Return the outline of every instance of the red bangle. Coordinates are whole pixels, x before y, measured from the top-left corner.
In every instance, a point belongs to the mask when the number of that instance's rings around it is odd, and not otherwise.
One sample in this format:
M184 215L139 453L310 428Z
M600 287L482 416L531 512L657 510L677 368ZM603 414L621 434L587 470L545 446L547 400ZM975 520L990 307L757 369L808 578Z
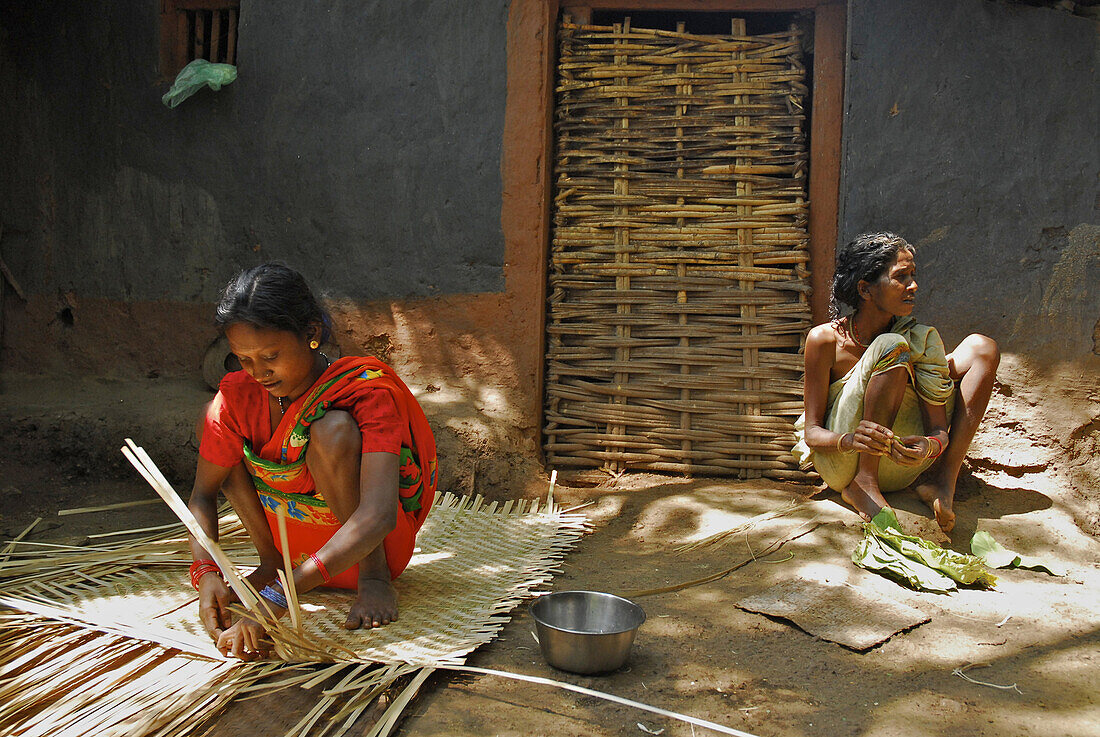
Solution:
M332 580L326 568L315 553L311 553L309 557L314 563L322 577L323 583L327 584Z
M202 566L191 573L191 584L197 591L198 589L200 579L209 573L218 573L220 576L220 570L215 566Z
M214 560L204 559L193 561L190 567L189 571L192 587L198 590L199 585L199 580L208 573L222 573Z
M935 454L930 456L932 458L937 458L942 454L944 449L943 444L939 441L937 437L933 436L927 436L930 441L934 441L938 446L938 450Z

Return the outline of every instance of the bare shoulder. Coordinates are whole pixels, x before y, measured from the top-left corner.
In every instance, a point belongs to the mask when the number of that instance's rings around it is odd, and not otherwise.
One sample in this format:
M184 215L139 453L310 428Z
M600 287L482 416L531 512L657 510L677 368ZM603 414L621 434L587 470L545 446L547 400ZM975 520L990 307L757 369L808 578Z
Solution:
M837 352L839 340L835 325L831 322L818 325L812 328L807 335L804 356L807 377L828 377L837 359Z
M813 327L808 333L806 343L807 350L811 350L811 346L816 349L835 346L838 340L838 335L835 326L830 321Z

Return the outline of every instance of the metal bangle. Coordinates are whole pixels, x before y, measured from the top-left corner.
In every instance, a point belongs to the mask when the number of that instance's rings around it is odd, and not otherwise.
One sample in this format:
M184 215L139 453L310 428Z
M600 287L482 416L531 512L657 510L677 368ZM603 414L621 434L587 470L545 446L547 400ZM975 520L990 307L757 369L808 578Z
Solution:
M283 592L275 589L272 585L268 585L258 593L266 600L284 609L289 609L287 600Z
M934 436L926 436L929 441L927 455L926 453L926 458L937 458L944 452L943 444ZM935 442L938 447L937 452L933 454L931 451L931 442Z

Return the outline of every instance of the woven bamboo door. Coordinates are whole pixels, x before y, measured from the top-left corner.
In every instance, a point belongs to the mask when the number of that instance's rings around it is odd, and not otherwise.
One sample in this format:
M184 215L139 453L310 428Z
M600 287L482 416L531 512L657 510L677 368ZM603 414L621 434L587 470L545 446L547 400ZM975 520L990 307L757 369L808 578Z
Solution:
M555 116L556 176L548 292L545 449L550 465L655 470L742 476L799 477L792 455L793 421L801 411L801 341L810 324L807 217L807 148L803 103L807 95L798 30L746 37L743 22L734 20L728 37L629 28L561 25Z

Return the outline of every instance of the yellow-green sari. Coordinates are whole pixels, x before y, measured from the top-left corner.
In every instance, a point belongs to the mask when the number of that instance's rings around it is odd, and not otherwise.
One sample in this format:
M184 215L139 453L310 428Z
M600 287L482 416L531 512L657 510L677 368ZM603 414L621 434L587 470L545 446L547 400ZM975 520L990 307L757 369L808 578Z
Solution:
M864 414L864 398L868 381L872 376L899 366L904 366L910 377L901 406L891 430L899 437L926 434L919 401L944 406L949 421L954 407L955 387L949 373L944 345L935 328L918 323L912 317L898 317L888 331L876 337L853 368L829 386L824 427L838 433L854 432ZM814 468L831 489L841 490L850 484L857 472L859 453L811 449L805 442L805 413L796 422L797 443L791 451L803 469ZM879 463L879 483L881 491L895 491L907 487L935 461L929 459L916 466L901 466L884 456Z

